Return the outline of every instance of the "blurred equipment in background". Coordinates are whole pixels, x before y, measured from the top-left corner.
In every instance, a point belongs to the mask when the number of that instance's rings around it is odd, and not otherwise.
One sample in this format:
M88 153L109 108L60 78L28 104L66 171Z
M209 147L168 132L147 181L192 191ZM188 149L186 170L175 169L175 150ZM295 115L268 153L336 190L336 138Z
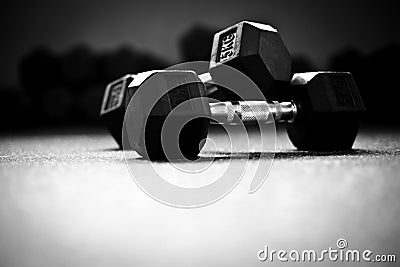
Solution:
M195 25L182 35L179 41L179 47L181 52L182 62L199 61L209 61L212 47L213 43L214 34L219 31L219 29L205 26L203 25Z
M2 102L0 106L0 119L2 123L0 130L7 130L25 128L34 126L34 120L35 116L33 107L30 98L26 93L26 92L17 88L2 88L0 91L0 98Z
M98 79L98 75L96 65L96 56L94 52L91 48L85 45L81 44L73 47L61 56L61 76L63 80L63 83L74 91L79 91L83 88L93 83Z
M22 59L19 68L19 73L22 87L32 103L30 124L35 125L45 124L86 123L98 123L98 111L101 105L103 90L108 81L127 73L135 73L153 69L163 69L168 66L166 61L150 54L141 52L127 46L123 46L113 51L105 51L101 53L92 50L88 45L79 44L62 53L56 53L48 48L43 46L35 48Z
M54 122L52 120L64 120L68 114L70 106L72 102L70 94L65 88L60 88L60 85L64 83L61 78L60 59L53 51L45 47L37 47L30 52L27 56L22 59L20 66L20 78L22 86L32 101L34 117L38 121L42 120ZM53 93L55 90L56 94Z
M128 46L122 46L117 49L104 54L100 56L98 64L100 71L100 79L107 84L110 80L114 80L128 73L136 73L153 69L163 69L169 66L166 61L156 57L148 53L144 53L136 50Z

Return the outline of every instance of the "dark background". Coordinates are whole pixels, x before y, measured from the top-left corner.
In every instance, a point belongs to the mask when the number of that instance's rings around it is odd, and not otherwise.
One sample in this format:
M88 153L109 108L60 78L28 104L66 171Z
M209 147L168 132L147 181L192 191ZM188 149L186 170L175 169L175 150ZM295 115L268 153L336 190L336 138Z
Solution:
M86 123L98 123L98 110L105 85L113 79L127 73L134 73L150 69L167 67L171 64L191 60L209 60L210 41L214 32L243 20L249 20L272 24L278 29L294 59L293 71L326 70L350 71L354 74L368 111L365 122L399 124L400 120L397 115L397 101L399 87L396 80L399 70L400 51L399 18L395 1L287 1L159 1L62 1L3 1L0 5L0 35L2 39L0 47L0 94L1 98L0 117L6 127L32 127L45 124Z
M267 245L270 249L301 250L335 248L337 238L346 238L350 250L371 250L375 254L396 254L399 262L400 234L400 131L389 127L376 128L371 123L399 124L398 108L399 42L399 14L396 1L293 1L164 1L160 3L150 0L141 3L133 1L4 1L0 2L0 151L0 266L75 266L270 266L277 262L259 263L256 253ZM244 19L273 24L280 32L294 58L294 71L335 69L353 72L367 107L368 111L351 151L320 152L296 151L284 131L277 130L276 149L269 150L263 159L255 156L248 159L246 151L260 151L260 142L245 142L233 147L224 134L211 134L208 149L201 151L206 160L216 155L212 168L207 167L201 172L186 174L179 171L179 165L147 161L121 150L104 127L85 127L90 124L98 124L99 105L105 85L113 79L128 72L136 72L189 60L208 59L210 46L209 41L214 31L231 25ZM152 167L178 185L198 185L216 178L232 166L242 166L248 163L242 180L230 194L213 205L197 209L179 209L165 206L151 198L134 182L127 166L135 167L145 178ZM248 194L255 167L270 171L265 184L254 194ZM202 160L184 165L195 170L207 162ZM264 143L272 141L271 133L264 135ZM360 264L335 262L339 265L364 266ZM387 265L377 263L372 266L399 266L396 262ZM271 169L271 151L275 157Z

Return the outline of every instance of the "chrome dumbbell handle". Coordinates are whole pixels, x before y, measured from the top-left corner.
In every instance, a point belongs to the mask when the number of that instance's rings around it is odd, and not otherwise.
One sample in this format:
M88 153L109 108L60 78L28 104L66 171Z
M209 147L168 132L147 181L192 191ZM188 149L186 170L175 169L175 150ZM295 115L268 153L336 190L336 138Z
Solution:
M288 122L293 122L297 113L297 106L292 102L276 102L276 101L269 103L265 101L239 101L235 102L222 102L210 103L211 118L214 120L213 123L220 124L237 124L241 122L245 124L258 123L271 123L272 121L279 122L283 121Z

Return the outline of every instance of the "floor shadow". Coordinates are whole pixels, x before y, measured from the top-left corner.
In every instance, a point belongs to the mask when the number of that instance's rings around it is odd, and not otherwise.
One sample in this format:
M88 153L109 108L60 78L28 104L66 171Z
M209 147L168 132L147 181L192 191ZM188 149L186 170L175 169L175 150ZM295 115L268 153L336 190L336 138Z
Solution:
M97 150L100 152L109 152L118 151L122 151L120 148L116 147L112 148L108 148Z
M237 152L233 153L213 152L208 153L211 155L205 154L201 155L199 158L191 160L174 160L168 161L174 163L191 163L195 162L216 161L233 159L237 159L242 160L247 159L251 160L263 158L268 159L274 158L275 160L286 159L311 159L325 157L343 157L341 156L349 157L364 156L362 157L371 156L400 156L400 149L392 150L378 150L356 149L340 151L300 151L294 150L290 151L266 152ZM144 161L148 161L147 159L141 158L135 158L131 160ZM158 163L167 162L166 160L157 160Z

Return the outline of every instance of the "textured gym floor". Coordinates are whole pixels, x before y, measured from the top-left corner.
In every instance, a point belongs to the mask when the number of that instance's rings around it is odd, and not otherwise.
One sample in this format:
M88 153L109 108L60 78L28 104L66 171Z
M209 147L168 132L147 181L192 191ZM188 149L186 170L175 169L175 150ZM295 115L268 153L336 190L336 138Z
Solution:
M238 186L227 196L214 204L199 209L179 209L163 205L152 199L140 190L130 176L121 151L116 150L116 145L105 129L43 129L17 134L1 135L0 140L0 266L245 266L266 265L272 262L260 262L257 258L257 252L267 246L271 249L299 250L336 248L336 241L340 238L346 238L349 249L370 250L375 254L395 254L400 261L400 130L362 127L351 153L307 153L294 150L284 132L278 132L276 157L266 183L254 194L247 194L251 177L245 176ZM344 266L352 265L347 263L324 261L325 265ZM284 266L308 266L310 263L279 263ZM214 163L223 165L226 160L222 159ZM245 160L232 155L234 161ZM396 266L395 262L386 266Z

